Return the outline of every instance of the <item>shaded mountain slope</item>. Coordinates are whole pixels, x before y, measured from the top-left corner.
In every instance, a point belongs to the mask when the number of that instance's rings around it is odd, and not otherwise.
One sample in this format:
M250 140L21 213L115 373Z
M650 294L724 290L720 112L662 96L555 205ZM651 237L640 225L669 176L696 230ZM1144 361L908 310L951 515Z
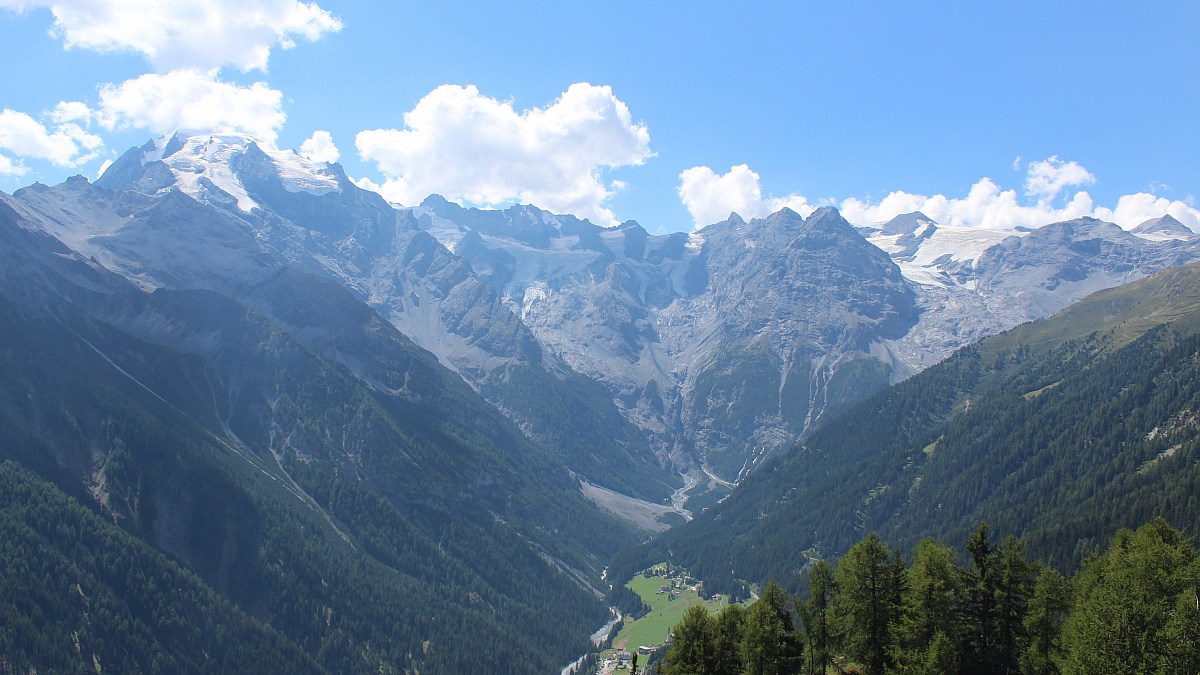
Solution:
M558 454L560 463L594 482L652 501L664 501L679 481L616 408L604 388L582 377L555 356L545 353L535 337L492 288L479 280L469 265L420 228L407 212L399 212L376 194L356 187L336 165L317 164L235 133L165 137L129 151L93 185L79 177L53 187L37 185L17 191L12 202L26 217L76 251L144 287L179 290L208 289L247 303L246 293L286 266L337 282L480 392L540 446Z
M614 545L626 531L586 502L568 471L526 439L461 381L335 283L288 268L262 279L250 295L263 310L206 290L143 292L24 224L15 212L0 204L0 317L0 450L169 555L255 619L272 628L323 667L338 672L419 669L423 672L543 672L573 659L608 612L589 585L600 564L595 554ZM317 296L326 296L318 314L306 314Z
M0 659L7 670L50 672L263 672L315 673L324 671L294 643L242 612L164 555L79 504L53 486L20 468L15 462L0 463L0 558L6 561L0 584Z

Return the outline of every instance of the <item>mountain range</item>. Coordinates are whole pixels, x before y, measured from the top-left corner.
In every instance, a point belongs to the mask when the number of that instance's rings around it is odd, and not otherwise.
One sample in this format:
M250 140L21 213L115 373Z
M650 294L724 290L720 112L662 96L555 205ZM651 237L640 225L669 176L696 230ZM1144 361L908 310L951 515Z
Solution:
M834 451L833 434L853 434L845 420L877 408L942 420L986 384L1012 377L1054 389L1064 351L1042 356L1037 372L976 363L972 381L931 395L924 389L964 368L961 347L1062 310L1092 293L1200 259L1200 238L1167 215L1130 230L1086 217L1022 232L943 226L916 212L873 227L853 227L832 207L745 220L737 215L690 233L653 235L635 221L610 228L525 205L502 210L468 209L433 195L417 206L399 206L355 185L336 164L316 163L243 135L178 133L130 150L93 183L81 177L0 195L0 422L0 457L8 459L3 477L112 547L130 537L150 545L138 563L166 579L186 573L202 605L261 632L288 668L441 672L546 672L586 651L588 634L607 620L604 566L621 546L697 517L658 540L697 552L696 536L739 548L760 529L744 517L756 505L769 523L809 521L776 507L796 482L847 471L887 487L850 516L830 514L837 532L819 531L800 550L829 554L868 524L889 524L901 484L932 486L939 453L925 466L908 445L869 450L890 469L859 473L867 445ZM117 633L105 633L75 652L145 670L170 644L148 643L143 653L113 651ZM102 597L120 596L99 553L68 570ZM41 531L35 515L14 510L19 533L56 561L70 545ZM712 577L729 583L805 563L791 557L782 569L748 560ZM924 425L898 437L910 440L948 431ZM29 598L70 595L32 583ZM1190 336L1154 333L1155 349ZM718 516L742 525L717 537ZM101 518L77 515L72 499ZM990 360L1001 348L978 347Z
M798 441L832 414L949 356L954 350L1030 320L1049 316L1094 291L1132 281L1157 270L1200 259L1200 239L1168 215L1129 231L1087 217L1023 232L940 226L921 213L905 214L875 228L854 228L829 207L803 217L789 209L748 223L736 215L691 233L652 235L634 221L611 229L525 205L499 211L468 210L434 195L417 207L396 207L351 182L337 165L316 163L237 134L174 134L127 152L93 185L82 179L19 190L9 202L30 221L74 250L145 289L209 289L255 304L245 290L286 266L334 281L461 378L532 437L560 453L561 462L586 482L636 507L665 503L673 490L692 483L693 506L712 502L772 452Z

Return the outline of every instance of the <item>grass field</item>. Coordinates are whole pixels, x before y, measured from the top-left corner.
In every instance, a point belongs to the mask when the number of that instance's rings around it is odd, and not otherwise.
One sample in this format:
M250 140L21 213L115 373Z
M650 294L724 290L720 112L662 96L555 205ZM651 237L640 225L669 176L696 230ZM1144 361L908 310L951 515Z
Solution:
M637 593L652 610L636 621L627 620L614 639L613 647L635 650L642 645L659 645L665 642L668 630L680 620L688 607L699 604L705 605L712 614L728 604L724 596L720 602L702 600L693 589L685 589L676 600L669 600L666 594L656 594L660 587L671 582L667 579L657 577L645 578L639 575L628 582L626 586Z

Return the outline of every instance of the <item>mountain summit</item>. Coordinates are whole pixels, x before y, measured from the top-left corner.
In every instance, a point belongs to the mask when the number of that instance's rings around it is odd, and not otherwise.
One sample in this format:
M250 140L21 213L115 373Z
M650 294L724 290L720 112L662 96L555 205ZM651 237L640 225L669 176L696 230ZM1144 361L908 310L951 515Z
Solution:
M1198 236L1170 214L1167 214L1158 218L1147 220L1136 227L1130 232L1149 239L1161 240L1166 239L1189 240L1194 239Z
M241 134L177 134L131 149L92 186L83 180L20 190L15 200L45 231L144 288L216 290L238 298L282 268L295 268L334 281L447 366L538 441L559 449L564 465L591 484L658 506L687 481L720 493L753 469L765 456L802 438L837 410L937 362L965 344L1055 312L1088 294L1200 256L1200 240L1186 238L1177 220L1162 218L1130 234L1111 224L1082 219L1025 232L940 225L919 211L898 216L878 229L856 230L830 207L803 217L789 209L750 222L736 216L694 232L652 236L635 221L611 229L525 204L498 211L465 208L434 195L416 207L399 208L351 183L339 166L317 163Z

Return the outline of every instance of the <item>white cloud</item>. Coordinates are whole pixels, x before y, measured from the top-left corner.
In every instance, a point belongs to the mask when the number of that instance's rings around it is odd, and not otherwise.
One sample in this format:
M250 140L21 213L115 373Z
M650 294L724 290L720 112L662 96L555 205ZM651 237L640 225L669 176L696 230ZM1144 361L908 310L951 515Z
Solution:
M5 108L0 111L0 150L9 154L0 156L0 174L11 175L23 175L27 170L19 160L23 158L46 161L56 166L74 168L96 157L103 143L101 138L88 132L74 122L58 123L52 131L28 114Z
M100 124L108 129L141 128L157 134L165 134L179 129L198 131L236 131L246 133L273 144L286 116L282 109L282 93L261 82L246 87L217 80L213 74L192 70L181 70L162 74L146 74L117 85L107 84L100 87L100 107L94 113Z
M19 176L23 175L28 171L25 167L0 153L0 176Z
M340 152L333 142L330 132L322 130L314 131L312 136L304 141L300 147L300 154L311 161L332 163L337 162L340 157Z
M1093 202L1089 194L1082 191L1075 193L1064 207L1056 208L1044 201L1032 206L1021 204L1015 190L1003 190L989 178L985 177L974 183L965 198L949 198L941 194L930 196L895 191L877 203L853 198L842 200L841 211L846 219L857 225L873 225L885 222L899 214L920 211L941 224L956 226L975 226L996 229L1012 229L1018 227L1038 227L1050 223L1093 214Z
M1129 229L1147 220L1169 214L1194 231L1200 231L1200 211L1184 201L1172 200L1146 193L1136 193L1120 197L1115 208L1111 209L1101 207L1096 209L1095 217L1114 222Z
M389 200L412 205L432 193L479 206L498 206L514 202L531 202L549 210L575 214L605 225L617 224L616 218L606 204L619 186L602 182L603 169L641 164L650 156L649 134L644 124L633 122L627 106L613 95L610 87L576 83L548 107L517 112L511 104L484 96L473 86L442 85L424 97L404 118L406 129L378 129L359 132L355 142L362 159L375 162L386 178L379 191Z
M86 126L92 121L92 111L87 105L81 102L66 102L60 101L57 105L54 110L49 113L50 118L55 122L59 124L64 124L74 122L81 123Z
M382 187L367 177L363 177L358 179L352 179L352 182L357 186L362 189L373 192L380 193Z
M1071 192L1062 207L1055 207L1052 202L1071 187L1095 182L1094 176L1076 162L1064 162L1053 156L1046 160L1029 163L1025 184L1025 195L1036 198L1035 204L1022 203L1015 190L1002 188L988 177L977 181L963 198L951 198L939 193L931 196L895 191L878 201L854 198L844 199L839 206L842 216L855 225L878 225L898 215L919 210L943 225L983 227L997 229L1032 228L1085 216L1099 218L1130 229L1149 219L1169 214L1191 229L1200 231L1200 211L1185 201L1171 200L1148 193L1139 193L1120 197L1115 208L1097 206L1088 191ZM784 198L762 198L759 176L746 165L738 165L721 177L707 167L695 167L681 173L678 193L698 226L724 219L732 210L747 218L758 217L787 206L805 215L812 210L804 196L794 195Z
M273 47L292 48L297 38L315 40L342 27L340 20L316 4L290 0L159 0L152 2L131 2L127 0L0 0L0 6L19 11L43 7L51 10L55 22L51 33L63 40L66 47L91 49L99 51L133 51L141 54L159 71L186 68L213 70L228 65L247 71L254 69L265 70Z
M1083 167L1074 161L1063 162L1056 156L1052 156L1045 160L1031 162L1028 167L1025 185L1025 194L1036 198L1040 201L1053 201L1061 191L1069 187L1094 184L1096 178Z
M723 220L733 212L746 219L762 217L786 207L806 216L814 210L804 197L797 195L763 198L761 193L760 176L744 164L733 166L725 175L719 175L707 166L691 167L680 174L680 184L677 191L681 200L690 213L697 228Z

